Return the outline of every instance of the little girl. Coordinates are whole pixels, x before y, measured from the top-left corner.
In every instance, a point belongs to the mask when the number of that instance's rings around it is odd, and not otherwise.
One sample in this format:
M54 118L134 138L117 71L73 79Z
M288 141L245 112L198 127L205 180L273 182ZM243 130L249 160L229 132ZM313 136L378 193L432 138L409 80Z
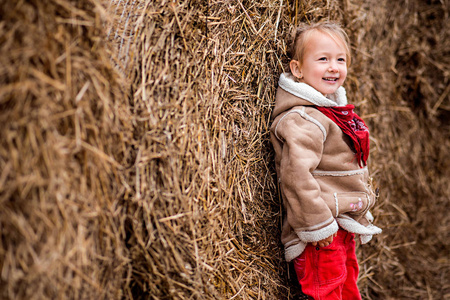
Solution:
M359 270L355 252L354 234L358 234L362 243L367 243L373 235L381 233L381 229L371 224L373 218L369 210L374 204L376 197L368 182L369 178L366 164L369 153L369 131L363 120L353 111L354 106L347 103L346 93L342 85L347 77L347 70L351 60L348 36L339 25L331 22L323 22L310 25L302 25L295 31L290 51L290 73L281 74L272 116L271 139L275 152L276 169L286 214L284 218L281 239L285 247L285 259L293 262L302 291L310 299L362 299L356 284Z

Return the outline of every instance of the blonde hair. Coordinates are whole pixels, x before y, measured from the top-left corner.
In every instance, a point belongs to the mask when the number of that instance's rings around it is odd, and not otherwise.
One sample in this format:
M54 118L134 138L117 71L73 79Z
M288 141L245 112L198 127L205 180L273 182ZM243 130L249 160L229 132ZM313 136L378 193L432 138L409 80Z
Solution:
M348 36L339 24L334 22L328 21L323 22L308 24L303 23L295 29L292 35L292 39L288 51L288 55L290 60L294 60L299 61L300 65L302 65L304 55L307 43L309 39L313 33L318 31L322 33L327 34L336 42L343 45L346 52L346 59L347 67L350 66L351 61L350 42Z

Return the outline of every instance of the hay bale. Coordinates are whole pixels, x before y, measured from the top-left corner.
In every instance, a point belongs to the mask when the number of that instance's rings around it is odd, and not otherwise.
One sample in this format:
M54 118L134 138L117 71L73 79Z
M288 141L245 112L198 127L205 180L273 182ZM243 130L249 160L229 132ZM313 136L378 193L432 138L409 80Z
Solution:
M128 175L128 184L134 191L126 211L134 218L127 228L129 246L132 259L129 285L125 287L130 298L145 295L167 299L244 299L261 297L269 299L279 298L282 282L276 273L281 261L279 241L271 235L279 230L272 216L279 208L274 192L272 172L264 163L264 155L269 153L266 133L270 105L262 100L275 89L270 66L278 63L269 39L267 45L258 45L258 40L249 39L244 45L245 36L232 36L240 33L240 26L249 26L249 18L245 13L236 18L236 13L245 11L240 5L229 7L221 3L211 3L207 9L204 2L182 1L174 5L159 1L145 1L138 3L111 0L109 10L116 13L109 30L111 42L115 45L120 67L132 81L135 148L138 153L135 168ZM272 7L264 15L264 23L253 25L263 27L259 35L272 34L279 7ZM260 93L238 88L232 81L241 77L257 82ZM242 49L235 49L226 54L227 38L237 39ZM250 66L250 58L253 54L258 61L263 57L272 60L271 64ZM257 67L267 70L268 77L253 78ZM252 55L236 53L244 51L244 47L254 47Z
M373 141L372 172L381 189L381 200L377 212L378 220L384 227L384 233L372 244L373 248L363 252L365 275L363 279L365 293L369 299L447 299L450 295L450 288L447 282L449 267L448 254L450 250L448 230L450 222L449 216L445 211L450 195L448 183L449 173L449 87L449 28L448 3L414 1L406 3L385 1L378 4L378 10L373 10L366 20L367 28L361 38L362 51L358 52L362 65L358 71L359 91L362 100L361 107L367 117L374 137Z
M1 230L0 251L0 299L117 299L121 297L121 276L128 261L120 224L124 220L119 202L124 191L122 171L131 159L125 149L131 131L123 121L129 118L125 104L126 98L118 76L111 67L104 43L101 15L102 8L94 1L30 1L2 1L0 5L1 24L0 51L0 120L2 127L0 134L0 226Z
M295 23L326 18L341 21L351 37L355 59L346 84L348 95L368 122L372 132L372 158L370 168L383 197L374 214L385 231L370 244L357 250L361 261L360 285L364 299L448 299L448 216L443 208L449 200L448 168L448 116L449 104L448 7L440 2L409 1L407 5L385 1L293 1L269 0L247 1L181 1L147 0L137 1L111 0L56 1L44 4L31 0L0 4L2 36L0 40L0 119L6 128L0 132L0 229L1 298L213 299L292 299L300 296L285 262L279 238L281 210L276 189L271 147L268 138L269 119L279 74L285 62L286 37Z

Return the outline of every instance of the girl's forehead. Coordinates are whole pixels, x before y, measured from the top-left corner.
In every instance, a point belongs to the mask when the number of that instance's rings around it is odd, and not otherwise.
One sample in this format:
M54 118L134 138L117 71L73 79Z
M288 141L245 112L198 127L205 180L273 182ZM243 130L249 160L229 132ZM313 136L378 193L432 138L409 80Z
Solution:
M325 48L330 48L330 45L335 46L331 48L336 49L336 46L341 49L345 54L346 50L345 43L339 36L339 35L326 32L322 32L318 30L313 30L310 34L305 37L305 51L310 51L319 50L322 48L327 49Z

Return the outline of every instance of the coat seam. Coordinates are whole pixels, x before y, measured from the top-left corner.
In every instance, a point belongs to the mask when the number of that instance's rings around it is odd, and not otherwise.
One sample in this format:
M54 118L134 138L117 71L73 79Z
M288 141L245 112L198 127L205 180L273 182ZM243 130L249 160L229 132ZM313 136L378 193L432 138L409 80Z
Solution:
M308 114L305 112L305 108L304 106L301 110L299 109L292 110L288 112L280 119L275 127L275 128L274 132L276 137L281 141L283 140L278 136L277 131L278 127L282 120L290 114L293 113L297 113L306 120L316 125L321 131L323 135L323 142L325 142L327 137L327 133L325 127L316 119L312 117Z
M312 171L313 176L331 176L340 177L358 175L362 175L367 171L367 167L364 167L364 168L356 170L340 171L334 171L316 170Z

